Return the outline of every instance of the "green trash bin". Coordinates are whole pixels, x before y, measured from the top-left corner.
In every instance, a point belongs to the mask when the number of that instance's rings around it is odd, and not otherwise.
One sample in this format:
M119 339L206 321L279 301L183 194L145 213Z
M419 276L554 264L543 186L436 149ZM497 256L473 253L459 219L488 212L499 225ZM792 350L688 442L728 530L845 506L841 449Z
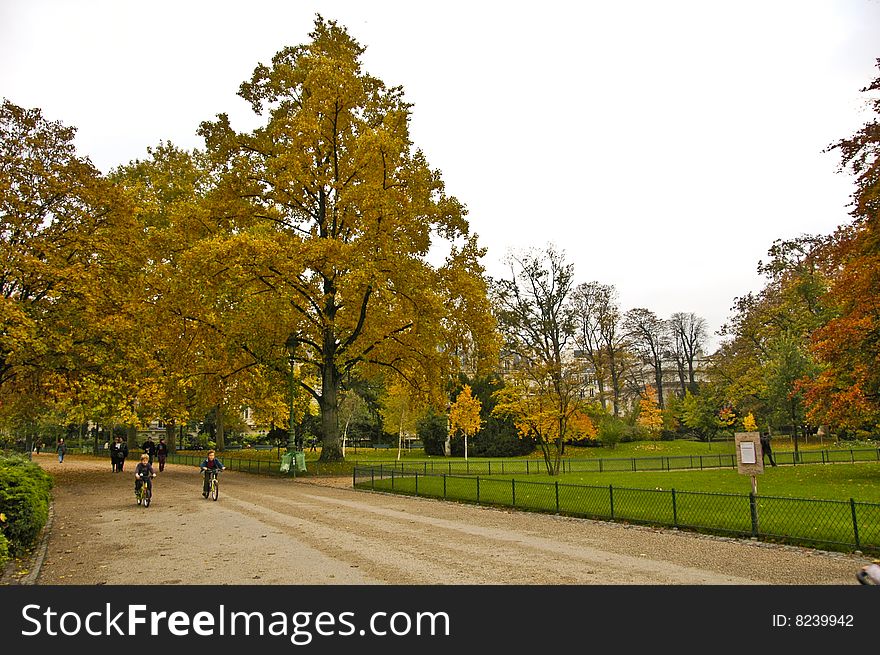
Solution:
M286 453L282 455L280 467L280 473L291 473L291 465L293 461L294 457L294 453Z
M302 450L294 453L295 459L295 468L296 472L306 472L307 470L305 460L305 454Z

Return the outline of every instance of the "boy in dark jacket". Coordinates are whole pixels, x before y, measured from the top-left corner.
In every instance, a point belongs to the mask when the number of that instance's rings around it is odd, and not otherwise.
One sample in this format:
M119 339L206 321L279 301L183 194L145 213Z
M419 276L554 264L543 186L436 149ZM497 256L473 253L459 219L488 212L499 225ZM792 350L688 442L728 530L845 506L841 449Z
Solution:
M219 473L219 471L225 470L225 467L219 459L216 459L214 450L209 450L206 458L201 464L200 469L204 474L203 497L208 498L210 487L210 473L213 472Z
M135 475L136 479L135 484L135 495L137 495L142 485L146 482L148 490L152 490L151 480L156 475L149 461L149 456L145 452L141 457L141 459L136 468Z

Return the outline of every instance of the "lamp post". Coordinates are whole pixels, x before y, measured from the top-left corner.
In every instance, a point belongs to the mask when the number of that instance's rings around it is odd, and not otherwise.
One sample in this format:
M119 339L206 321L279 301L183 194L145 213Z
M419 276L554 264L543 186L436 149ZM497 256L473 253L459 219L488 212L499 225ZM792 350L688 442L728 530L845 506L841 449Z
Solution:
M289 356L289 422L287 452L292 453L296 451L296 439L295 426L294 407L296 395L295 362L295 355L297 342L295 336L291 334L286 343Z

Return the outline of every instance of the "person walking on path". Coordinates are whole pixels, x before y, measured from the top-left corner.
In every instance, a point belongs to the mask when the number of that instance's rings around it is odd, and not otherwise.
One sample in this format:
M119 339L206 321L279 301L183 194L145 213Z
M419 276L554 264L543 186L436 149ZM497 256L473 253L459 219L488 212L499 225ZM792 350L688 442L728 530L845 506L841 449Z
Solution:
M60 438L58 444L57 448L58 458L59 463L63 463L64 457L67 451L67 447L65 443L63 438Z
M151 436L148 436L146 440L143 445L143 450L149 457L149 464L152 465L156 452L156 445L153 441Z
M769 460L772 466L775 467L776 463L774 459L770 442L770 437L769 433L762 432L760 435L760 442L762 450L762 457L769 457Z
M166 443L164 438L160 438L159 443L156 447L156 455L158 460L159 466L159 472L163 472L168 452L168 447Z
M110 447L110 454L112 466L114 472L123 472L125 460L128 454L128 447L126 443L122 441L122 437L116 436L113 443Z

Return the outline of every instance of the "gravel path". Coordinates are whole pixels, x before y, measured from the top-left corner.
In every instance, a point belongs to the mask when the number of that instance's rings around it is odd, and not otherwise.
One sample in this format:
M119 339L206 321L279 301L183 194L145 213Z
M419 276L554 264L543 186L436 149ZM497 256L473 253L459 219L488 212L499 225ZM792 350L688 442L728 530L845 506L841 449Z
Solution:
M854 574L866 557L700 535L676 531L487 508L433 500L351 490L350 479L312 481L271 478L230 471L223 473L218 503L201 498L201 477L193 466L170 465L154 480L154 502L147 510L134 503L133 472L113 474L108 461L72 456L59 465L54 455L42 455L36 460L55 476L53 514L44 558L32 576L37 584L131 584L145 576L153 584L200 584L210 579L227 584L703 584L855 584ZM13 577L24 583L24 572Z

